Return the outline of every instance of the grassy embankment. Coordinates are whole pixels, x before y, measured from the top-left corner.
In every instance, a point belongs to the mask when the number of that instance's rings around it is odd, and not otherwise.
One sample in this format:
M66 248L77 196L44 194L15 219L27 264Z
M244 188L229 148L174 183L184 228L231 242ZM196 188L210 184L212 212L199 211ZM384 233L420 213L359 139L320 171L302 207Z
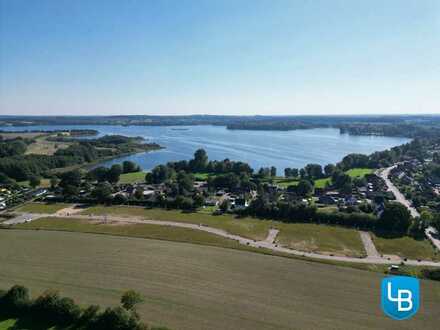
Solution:
M396 238L383 238L372 234L373 241L379 253L386 255L397 255L403 258L431 260L440 261L440 254L436 251L428 240L416 240L408 236Z
M139 291L145 298L145 303L139 306L139 313L144 320L153 325L164 324L173 329L223 329L227 328L248 329L336 329L364 329L368 328L401 329L402 325L386 317L381 311L379 301L381 274L302 260L280 258L242 251L207 246L202 249L192 244L100 235L42 231L0 230L0 257L3 266L0 278L0 287L5 289L18 282L32 289L32 295L36 295L49 288L57 290L63 295L72 297L81 305L96 304L103 306L116 305L122 292L129 288ZM440 296L440 283L422 280L422 307L416 316L406 321L404 327L408 329L436 328L438 324L438 303Z

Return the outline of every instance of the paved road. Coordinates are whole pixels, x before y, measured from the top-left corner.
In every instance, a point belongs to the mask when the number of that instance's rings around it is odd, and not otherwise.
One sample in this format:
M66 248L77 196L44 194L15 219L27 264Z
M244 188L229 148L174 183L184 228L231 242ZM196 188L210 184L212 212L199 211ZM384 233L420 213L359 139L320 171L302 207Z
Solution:
M385 182L389 190L392 191L397 201L407 207L413 217L418 217L421 215L420 214L405 197L399 190L391 181L389 178L389 175L392 169L393 169L398 166L396 165L389 167L382 170L379 170L377 173Z
M391 181L389 178L389 175L392 169L394 169L397 165L386 168L377 172L378 175L383 178L389 190L392 191L397 201L407 207L413 217L420 217L420 214L411 204L399 190ZM429 227L425 230L425 234L427 237L438 250L440 250L440 236L437 232L435 228Z

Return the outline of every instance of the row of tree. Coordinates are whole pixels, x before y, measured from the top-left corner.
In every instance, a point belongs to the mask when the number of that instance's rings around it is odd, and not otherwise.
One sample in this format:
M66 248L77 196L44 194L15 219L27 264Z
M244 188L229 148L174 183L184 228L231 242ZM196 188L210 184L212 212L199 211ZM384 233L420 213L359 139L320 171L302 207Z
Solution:
M26 287L15 285L12 288L0 295L0 313L2 317L30 319L37 323L46 324L48 328L53 327L78 329L115 330L152 330L167 329L162 327L158 328L151 328L141 322L139 315L136 310L136 306L143 301L142 296L138 293L131 290L124 293L121 298L121 305L117 307L107 308L101 312L99 306L93 305L83 309L70 298L66 297L62 297L55 291L47 291L35 299L31 299L29 291Z
M414 228L410 229L413 224L415 228L420 223L415 219L412 219L408 210L404 206L399 203L391 202L385 204L385 209L379 218L371 214L361 213L355 212L351 213L335 212L326 212L320 211L314 206L310 206L304 203L292 201L272 201L266 196L262 195L255 199L246 210L240 211L241 215L248 215L263 218L274 219L289 223L302 222L331 224L349 227L361 228L375 230L380 232L404 235L413 233L415 235L420 233Z

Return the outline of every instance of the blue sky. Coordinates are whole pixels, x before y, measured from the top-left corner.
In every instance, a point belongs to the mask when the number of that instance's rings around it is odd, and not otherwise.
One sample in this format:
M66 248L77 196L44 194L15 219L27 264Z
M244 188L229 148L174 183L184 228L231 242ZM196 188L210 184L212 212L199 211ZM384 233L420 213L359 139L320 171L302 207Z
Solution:
M150 1L66 1L62 0L44 1L0 0L0 114L61 114L65 115L94 114L352 114L440 113L440 1L371 1L241 0L231 1L200 0Z

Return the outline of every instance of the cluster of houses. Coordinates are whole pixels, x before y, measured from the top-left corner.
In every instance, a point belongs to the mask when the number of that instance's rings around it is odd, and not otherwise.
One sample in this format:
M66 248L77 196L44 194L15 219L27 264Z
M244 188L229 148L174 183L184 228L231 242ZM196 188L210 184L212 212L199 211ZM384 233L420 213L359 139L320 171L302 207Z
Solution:
M7 208L18 204L30 199L40 197L46 194L47 190L42 188L36 189L32 189L28 187L23 187L19 186L14 188L10 188L0 187L0 211L6 210Z
M344 207L355 206L364 203L372 203L375 197L386 192L386 186L382 179L374 175L370 175L365 185L358 187L353 187L352 192L348 194L345 194L339 191L330 189L315 189L315 197L317 198L316 203L324 205L336 205L340 207Z
M208 185L206 181L194 181L194 190L205 197L204 207L217 207L225 201L228 201L229 209L236 210L243 209L249 206L250 202L257 195L256 191L242 192L231 192L221 189L218 190L213 193L208 191ZM133 184L127 184L119 185L118 191L114 192L113 197L119 194L129 199L141 196L144 201L155 203L159 196L168 197L170 192L170 188L163 184L132 183Z

